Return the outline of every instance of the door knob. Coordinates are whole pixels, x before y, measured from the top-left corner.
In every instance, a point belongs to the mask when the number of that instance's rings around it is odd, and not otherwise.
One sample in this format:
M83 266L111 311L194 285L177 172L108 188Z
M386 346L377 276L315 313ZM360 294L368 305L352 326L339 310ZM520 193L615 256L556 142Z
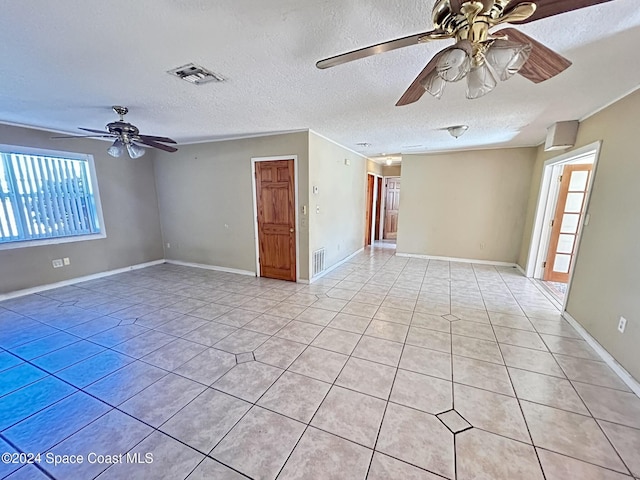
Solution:
M290 233L292 233L294 232L294 228L290 228L289 232L290 230Z

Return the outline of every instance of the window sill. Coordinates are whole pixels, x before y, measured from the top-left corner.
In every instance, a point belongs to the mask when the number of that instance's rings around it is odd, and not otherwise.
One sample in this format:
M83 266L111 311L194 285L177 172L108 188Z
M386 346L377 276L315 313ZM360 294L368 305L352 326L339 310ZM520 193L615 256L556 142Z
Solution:
M0 251L5 250L51 245L94 240L106 238L106 233L102 233L98 234L84 235L42 239L22 241L6 243L0 244Z

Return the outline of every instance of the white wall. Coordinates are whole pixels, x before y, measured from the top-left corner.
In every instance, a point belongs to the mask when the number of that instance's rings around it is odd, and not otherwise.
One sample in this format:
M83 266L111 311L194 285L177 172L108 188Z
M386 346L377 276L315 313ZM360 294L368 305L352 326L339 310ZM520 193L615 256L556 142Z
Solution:
M309 241L310 253L325 247L325 267L328 268L362 248L364 244L366 175L367 169L367 159L313 133L310 133L309 140L309 225ZM318 195L311 192L314 186L318 187ZM318 206L320 213L315 213ZM344 164L346 159L350 165Z

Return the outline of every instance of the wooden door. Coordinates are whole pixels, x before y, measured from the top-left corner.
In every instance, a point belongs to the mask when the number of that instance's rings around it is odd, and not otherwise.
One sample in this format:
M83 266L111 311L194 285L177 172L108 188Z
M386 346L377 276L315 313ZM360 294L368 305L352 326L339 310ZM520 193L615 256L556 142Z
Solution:
M382 191L383 181L382 177L377 177L377 189L376 200L375 219L375 223L374 240L380 240L380 224L381 218L382 196Z
M384 230L384 239L397 239L397 230L399 206L400 190L400 177L391 177L386 179L385 209Z
M373 210L374 191L375 179L373 175L368 174L367 177L366 205L365 224L365 246L371 245L372 241L371 230Z
M295 203L294 188L294 160L280 160L278 161L261 161L255 163L258 232L260 276L277 279L292 281L296 281Z
M556 210L553 221L547 258L544 271L544 280L564 283L568 283L570 270L574 260L576 251L578 234L584 212L587 190L592 170L592 164L565 165L560 181L560 186Z

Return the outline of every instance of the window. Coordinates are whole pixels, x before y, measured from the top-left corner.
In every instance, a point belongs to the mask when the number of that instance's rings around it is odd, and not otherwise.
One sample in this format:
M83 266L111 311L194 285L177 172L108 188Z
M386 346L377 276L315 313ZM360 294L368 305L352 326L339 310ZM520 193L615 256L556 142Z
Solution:
M57 152L44 152L0 145L0 248L14 247L79 240L86 236L102 236L100 209L92 182L92 157L85 155L76 155Z

